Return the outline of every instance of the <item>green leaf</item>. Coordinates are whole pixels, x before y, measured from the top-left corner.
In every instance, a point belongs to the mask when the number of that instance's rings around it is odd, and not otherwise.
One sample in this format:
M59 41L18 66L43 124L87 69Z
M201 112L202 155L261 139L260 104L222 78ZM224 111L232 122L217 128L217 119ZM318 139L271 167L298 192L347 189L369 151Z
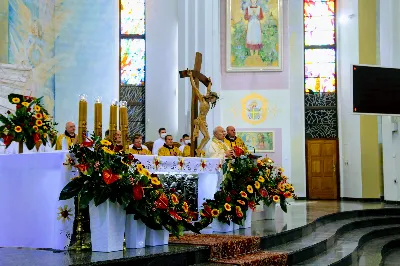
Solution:
M94 197L94 202L96 207L103 203L109 198L109 194L110 192L108 188L109 187L103 187L100 191L100 193L96 193Z
M282 211L285 211L283 212L287 213L287 203L284 197L281 197L280 200L280 204Z
M93 200L94 196L93 190L89 189L84 189L86 190L82 190L80 194L80 200L79 202L80 208L87 208L91 200Z
M59 200L66 200L74 197L77 196L83 187L83 182L85 181L81 178L76 178L67 184L62 190L59 197Z

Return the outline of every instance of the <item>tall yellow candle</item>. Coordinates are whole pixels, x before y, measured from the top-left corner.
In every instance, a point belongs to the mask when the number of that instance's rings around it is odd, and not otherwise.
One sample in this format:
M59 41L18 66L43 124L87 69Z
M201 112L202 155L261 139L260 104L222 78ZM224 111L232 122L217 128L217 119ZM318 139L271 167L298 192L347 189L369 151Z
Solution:
M79 109L78 128L78 143L82 143L84 141L84 137L82 136L86 136L87 128L87 104L86 95L82 94L81 96L80 94Z
M95 128L94 130L95 136L99 136L101 139L102 135L102 105L100 97L99 96L96 100L94 108L95 109L94 118L94 124Z
M120 103L119 116L119 127L121 132L122 138L122 143L125 151L129 149L129 145L128 128L128 115L127 104L125 101L121 101Z
M110 107L110 114L109 131L109 136L111 141L115 141L113 139L115 134L117 130L117 123L118 109L117 105L115 101L114 100Z

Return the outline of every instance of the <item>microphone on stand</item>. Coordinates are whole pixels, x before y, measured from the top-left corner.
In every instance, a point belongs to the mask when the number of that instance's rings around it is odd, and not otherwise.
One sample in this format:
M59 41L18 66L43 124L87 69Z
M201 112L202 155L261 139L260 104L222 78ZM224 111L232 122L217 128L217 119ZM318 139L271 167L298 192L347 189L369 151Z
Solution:
M244 144L248 147L253 148L253 153L255 153L255 147L250 145Z

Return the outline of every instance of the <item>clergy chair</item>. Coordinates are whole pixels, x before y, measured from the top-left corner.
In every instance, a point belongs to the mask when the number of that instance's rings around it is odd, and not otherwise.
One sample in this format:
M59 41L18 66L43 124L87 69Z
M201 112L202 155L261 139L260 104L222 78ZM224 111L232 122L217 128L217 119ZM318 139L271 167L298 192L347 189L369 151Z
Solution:
M153 146L154 142L145 142L144 144L150 151L150 153L153 149Z
M178 148L182 145L178 142L173 142L173 146L177 148Z

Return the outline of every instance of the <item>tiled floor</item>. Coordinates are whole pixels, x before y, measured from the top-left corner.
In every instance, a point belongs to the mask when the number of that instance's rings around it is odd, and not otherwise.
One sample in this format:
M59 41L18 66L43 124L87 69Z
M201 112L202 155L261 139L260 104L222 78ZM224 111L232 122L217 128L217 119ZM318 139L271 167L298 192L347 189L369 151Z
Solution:
M141 256L157 256L171 252L178 253L190 249L196 250L200 247L186 247L170 245L171 246L165 246L132 250L128 250L124 252L101 253L97 252L70 253L62 251L56 252L41 250L6 248L0 248L0 266L5 265L13 266L14 265L41 265L45 266L50 265L69 265L77 263L90 263L108 260L125 259ZM333 213L356 210L369 209L376 209L390 207L397 207L394 205L389 205L378 203L344 202L328 201L295 201L289 206L287 214L277 215L276 220L266 220L256 221L252 223L252 228L243 230L235 231L234 234L265 236L299 227L307 224L322 216ZM315 236L320 237L329 232L321 232L321 235Z

